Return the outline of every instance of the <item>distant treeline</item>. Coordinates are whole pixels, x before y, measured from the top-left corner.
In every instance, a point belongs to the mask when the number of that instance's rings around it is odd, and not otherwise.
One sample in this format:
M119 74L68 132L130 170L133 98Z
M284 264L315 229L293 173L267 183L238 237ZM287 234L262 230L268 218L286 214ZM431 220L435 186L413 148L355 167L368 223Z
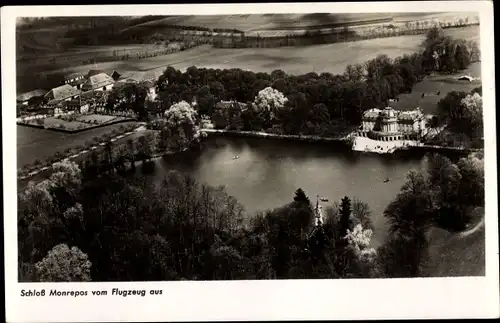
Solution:
M178 30L200 31L212 32L221 33L219 32L240 33L245 33L241 30L232 28L211 28L200 26L193 26L183 25L169 24L160 23L156 24L152 24L148 26L139 26L142 28L162 28Z
M216 36L213 42L213 46L217 48L269 48L291 46L303 46L353 41L398 36L424 34L436 26L426 25L422 25L415 28L397 28L392 25L381 28L362 32L345 27L341 29L321 30L306 30L303 34L276 36L269 37L237 35L227 36ZM453 28L477 25L477 23L465 24L455 24L450 23L446 24L441 24L443 28Z
M251 36L247 36L241 35L240 37L236 36L226 37L228 36L219 36L214 38L213 46L217 48L266 48L292 46L304 46L320 44L341 42L361 39L362 38L353 31L352 31L345 28L341 30L336 30L328 34L321 33L320 31L307 31L301 35L290 35L269 37Z
M303 26L287 26L286 30L311 30L331 28L348 27L360 26L365 25L381 23L385 23L392 22L394 18L379 18L366 20L352 21L337 22L317 25ZM269 28L269 30L280 30L283 28L277 27L275 28Z

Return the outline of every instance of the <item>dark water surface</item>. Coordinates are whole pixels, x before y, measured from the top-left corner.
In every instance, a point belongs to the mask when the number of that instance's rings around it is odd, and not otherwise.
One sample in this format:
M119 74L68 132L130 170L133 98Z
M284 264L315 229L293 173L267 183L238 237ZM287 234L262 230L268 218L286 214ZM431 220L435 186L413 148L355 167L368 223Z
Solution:
M406 173L411 169L421 168L422 156L416 157L381 156L354 152L344 149L334 148L330 145L243 138L232 138L212 137L205 143L205 147L199 153L173 158L158 160L154 177L156 181L162 179L166 172L173 169L189 173L197 180L214 186L223 185L229 194L234 196L244 205L249 216L256 212L274 208L292 201L296 189L302 187L312 200L316 201L316 194L329 198L328 204L339 200L344 196L356 197L370 205L375 231L372 240L374 246L380 245L386 235L387 227L383 214L384 209L396 196L405 180ZM383 182L388 176L391 180L387 184ZM233 156L241 157L234 161Z

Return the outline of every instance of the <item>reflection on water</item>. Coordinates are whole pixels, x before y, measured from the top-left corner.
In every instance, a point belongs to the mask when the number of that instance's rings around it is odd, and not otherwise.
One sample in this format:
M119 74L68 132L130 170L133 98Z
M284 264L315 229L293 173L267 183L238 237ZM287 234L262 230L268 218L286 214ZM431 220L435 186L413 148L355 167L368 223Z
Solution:
M325 144L314 144L241 138L215 138L211 138L201 152L195 155L159 160L155 178L160 179L167 170L174 169L190 173L199 181L215 186L224 185L228 193L236 197L245 207L250 217L255 212L280 206L291 201L296 189L301 187L313 200L317 194L330 198L329 204L339 200L344 196L356 197L368 203L373 213L372 217L375 227L373 241L376 246L382 242L388 228L382 215L385 208L399 191L405 180L405 175L411 168L421 168L421 158L403 159L393 156L368 155L343 149L335 148ZM384 183L385 178L391 178L389 182Z

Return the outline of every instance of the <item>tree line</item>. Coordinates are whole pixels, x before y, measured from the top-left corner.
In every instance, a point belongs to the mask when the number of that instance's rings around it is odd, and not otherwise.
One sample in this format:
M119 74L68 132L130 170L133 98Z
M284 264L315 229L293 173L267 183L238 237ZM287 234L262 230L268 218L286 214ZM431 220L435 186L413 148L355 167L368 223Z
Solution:
M243 130L270 131L287 134L298 134L302 133L332 135L359 125L364 111L374 108L381 108L387 105L390 99L397 97L400 93L411 93L413 86L431 72L451 73L465 68L479 56L476 44L454 39L444 35L441 29L435 28L429 32L420 52L391 59L385 55L380 55L364 64L349 65L342 75L309 73L302 75L288 75L279 69L269 73L246 71L239 69L213 69L189 67L184 73L169 66L159 78L157 83L159 104L163 110L168 109L172 104L183 100L189 102L195 101L200 115L206 115L219 119L221 110L227 123L220 126ZM234 101L244 103L245 109L233 109L236 105L229 106L226 110L214 108L219 101ZM279 104L274 101L282 96L287 99ZM258 100L266 104L255 104Z
M449 92L445 97L438 102L437 107L437 114L434 121L437 126L445 126L444 130L434 138L428 141L430 144L434 144L446 146L473 148L484 148L484 131L482 93L482 86L474 89L469 93L458 91Z
M378 28L350 28L347 26L343 28L329 28L325 27L320 29L307 29L300 33L295 33L277 36L252 36L243 34L226 36L226 35L215 36L213 42L213 46L217 48L270 48L296 46L305 46L336 43L343 42L349 42L388 37L424 34L435 28L439 28L443 29L464 27L469 25L469 23L459 22L445 24L436 22L431 25L428 21L424 21L397 27L391 24L382 26Z

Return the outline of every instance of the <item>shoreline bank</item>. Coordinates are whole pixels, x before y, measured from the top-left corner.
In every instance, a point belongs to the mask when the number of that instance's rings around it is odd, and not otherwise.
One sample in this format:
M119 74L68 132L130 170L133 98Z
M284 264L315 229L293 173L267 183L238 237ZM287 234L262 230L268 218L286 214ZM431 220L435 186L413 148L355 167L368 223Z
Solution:
M345 136L331 137L326 137L310 135L284 135L261 132L214 129L200 129L210 136L220 136L265 139L321 143L332 143L344 145L351 150L366 153L372 153L381 155L388 154L393 154L405 151L442 152L466 154L474 152L481 152L483 149L457 147L450 147L434 145L429 145L422 142L412 141L397 142L386 149L377 150L372 147L374 145L387 146L388 142L372 140L367 150L365 142L365 148L359 148L359 139L365 140L367 138L355 136L353 132Z

